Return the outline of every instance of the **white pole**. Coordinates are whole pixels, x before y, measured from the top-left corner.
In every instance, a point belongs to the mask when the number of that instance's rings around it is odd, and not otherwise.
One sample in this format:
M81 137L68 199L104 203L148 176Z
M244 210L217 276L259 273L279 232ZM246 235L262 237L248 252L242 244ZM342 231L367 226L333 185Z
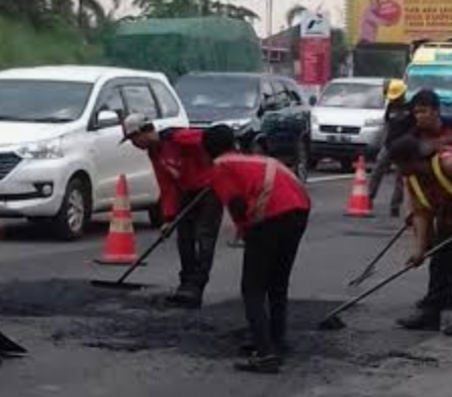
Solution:
M270 37L273 33L273 0L267 0L267 35Z

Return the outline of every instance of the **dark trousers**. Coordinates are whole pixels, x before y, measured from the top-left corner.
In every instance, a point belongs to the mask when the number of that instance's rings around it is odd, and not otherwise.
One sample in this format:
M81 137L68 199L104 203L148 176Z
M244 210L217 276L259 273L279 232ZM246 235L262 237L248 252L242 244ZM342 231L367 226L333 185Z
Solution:
M452 303L452 245L446 246L431 258L429 269L429 274L428 291L426 296L423 300L422 307L440 311L446 308L451 307ZM449 230L437 233L437 237L435 243L440 243L448 238L452 237L452 228Z
M214 194L211 192L201 200L186 217L182 220L177 229L178 234L177 241L181 264L180 279L180 285L184 288L191 288L202 294L203 291L208 281L213 262L216 244L223 217L223 208L221 204ZM200 192L188 192L182 195L181 204L182 208L189 204Z
M388 150L384 145L379 152L375 166L370 177L369 184L369 195L372 202L376 197L383 178L385 174L390 170L391 163ZM396 171L394 184L390 207L394 210L398 210L403 203L404 197L404 186L403 179L400 173Z
M275 347L284 343L286 331L286 325L289 279L300 241L305 231L309 214L308 212L294 211L252 226L245 235L245 248L242 279L242 295L245 306L246 314L253 340L259 354L265 355L273 352Z

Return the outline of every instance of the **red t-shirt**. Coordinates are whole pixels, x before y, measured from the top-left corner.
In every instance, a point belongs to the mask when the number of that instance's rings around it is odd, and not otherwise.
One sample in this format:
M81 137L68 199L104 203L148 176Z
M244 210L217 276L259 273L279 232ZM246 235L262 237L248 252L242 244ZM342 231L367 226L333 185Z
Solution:
M241 233L246 228L252 225L294 210L310 211L310 199L305 189L299 180L288 168L278 161L272 158L261 156L247 155L236 153L229 153L216 158L212 173L212 188L222 203L227 207L233 199L241 198L246 204L246 215L242 221L235 221Z

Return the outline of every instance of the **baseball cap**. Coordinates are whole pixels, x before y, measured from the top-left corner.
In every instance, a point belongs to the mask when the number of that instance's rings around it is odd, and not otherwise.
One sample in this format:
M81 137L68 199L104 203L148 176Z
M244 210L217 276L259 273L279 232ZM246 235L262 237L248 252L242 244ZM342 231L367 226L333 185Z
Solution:
M125 118L123 125L124 136L120 143L121 144L125 142L131 138L134 134L142 132L144 128L149 126L153 126L152 120L148 119L145 115L138 113L134 113L136 114L131 114Z

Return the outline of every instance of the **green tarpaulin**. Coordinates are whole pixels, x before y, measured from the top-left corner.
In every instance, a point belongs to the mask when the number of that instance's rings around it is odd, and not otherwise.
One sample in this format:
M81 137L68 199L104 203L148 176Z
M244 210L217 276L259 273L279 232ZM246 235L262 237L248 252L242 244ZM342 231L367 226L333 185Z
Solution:
M106 41L106 53L110 64L147 70L162 71L172 80L183 74L193 71L233 71L254 72L263 70L262 56L259 41L253 29L247 22L233 19L214 17L200 18L168 19L151 19L128 21L120 23L114 32Z

